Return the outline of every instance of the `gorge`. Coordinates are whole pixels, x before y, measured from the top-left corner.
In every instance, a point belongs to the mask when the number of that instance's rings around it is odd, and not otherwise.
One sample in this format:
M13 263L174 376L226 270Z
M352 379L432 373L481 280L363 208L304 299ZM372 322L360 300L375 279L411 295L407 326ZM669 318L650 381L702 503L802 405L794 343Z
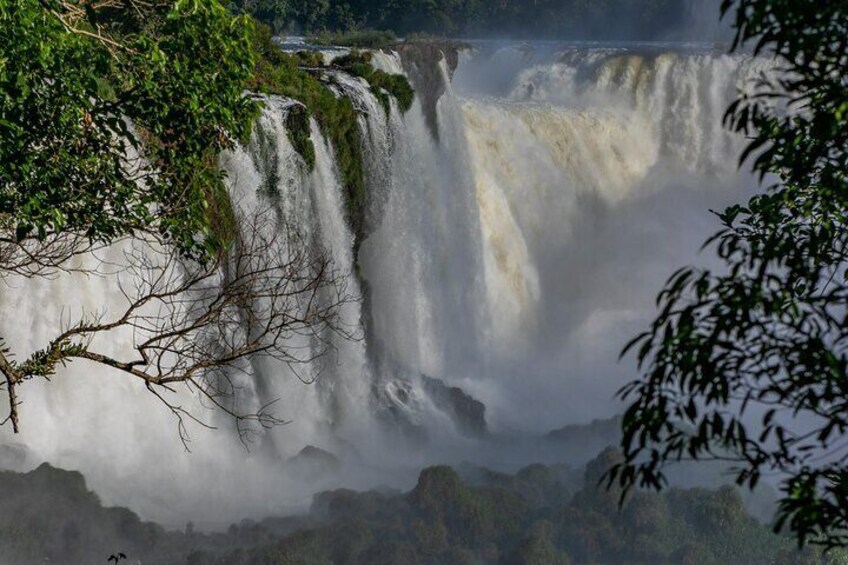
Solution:
M613 394L632 374L631 364L614 362L622 346L651 316L654 292L679 264L686 263L715 225L708 210L739 200L749 178L736 167L744 141L724 130L720 119L735 94L771 64L704 44L621 44L477 42L449 57L378 51L371 64L387 73L408 75L418 95L407 113L391 98L388 110L364 80L342 71L330 71L332 88L352 101L358 114L366 195L361 230L352 225L336 151L314 119L307 123L314 152L314 168L298 152L286 127L295 102L269 95L250 142L220 157L232 202L249 209L270 208L332 258L354 300L344 303L340 318L349 335L326 335L319 345L306 337L291 346L306 350L330 346L328 354L297 368L270 362L253 363L240 383L240 401L257 410L270 403L287 425L258 430L245 446L225 417L210 415L218 429L191 427L190 453L178 442L171 414L137 390L142 386L81 363L71 365L51 382L31 385L22 407L32 415L18 437L3 429L2 465L28 471L43 462L80 471L105 503L130 507L145 519L217 529L243 517L277 515L307 507L314 493L330 488L412 487L422 466L466 461L512 472L532 462L560 462L564 452L546 449L537 438L556 428L614 416L620 409ZM0 296L0 328L16 351L36 351L71 309L95 311L121 300L109 280L71 276L10 285ZM128 346L128 336L117 332L105 346L119 350ZM179 400L189 406L200 401L187 395Z

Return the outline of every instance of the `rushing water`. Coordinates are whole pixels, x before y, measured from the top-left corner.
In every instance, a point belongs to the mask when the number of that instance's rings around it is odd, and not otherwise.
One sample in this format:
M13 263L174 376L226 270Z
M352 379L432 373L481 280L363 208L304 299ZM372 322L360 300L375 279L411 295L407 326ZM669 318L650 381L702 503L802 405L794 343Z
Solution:
M243 385L247 406L261 406L277 398L276 412L292 423L263 433L247 451L223 419L217 431L192 429L191 454L182 449L169 413L124 376L78 362L48 383L23 387L23 433L16 438L4 429L4 442L26 446L26 467L44 460L83 472L107 503L129 505L146 517L174 523L202 514L210 526L246 515L263 515L306 504L315 489L404 482L418 466L440 460L505 461L509 456L489 440L466 437L458 420L427 388L423 374L459 387L486 404L489 430L496 436L535 433L616 413L615 390L633 375L632 363L616 363L621 346L650 319L655 292L678 265L693 261L702 240L716 225L707 210L742 198L751 181L737 172L736 161L742 142L721 129L721 115L738 88L769 65L764 62L719 54L697 45L672 48L659 45L604 47L510 44L482 46L464 56L451 82L445 64L440 68L449 87L438 103L438 141L428 127L419 101L404 117L395 108L388 116L361 80L338 74L336 87L360 108L370 202L368 235L355 257L333 150L312 123L317 165L310 173L289 142L284 125L290 102L269 99L250 144L222 157L235 202L250 208L271 206L331 255L337 268L348 274L349 293L360 299L345 306L341 319L360 340L335 339L333 353L294 373L284 364L255 363ZM25 352L42 347L58 323L73 313L120 308L120 297L108 279L68 277L53 281L13 281L0 298L2 333L14 349ZM289 460L308 444L332 451L343 461L341 474L323 476ZM403 72L398 56L377 54L374 64L393 72ZM114 335L102 343L108 352L126 350L130 336Z

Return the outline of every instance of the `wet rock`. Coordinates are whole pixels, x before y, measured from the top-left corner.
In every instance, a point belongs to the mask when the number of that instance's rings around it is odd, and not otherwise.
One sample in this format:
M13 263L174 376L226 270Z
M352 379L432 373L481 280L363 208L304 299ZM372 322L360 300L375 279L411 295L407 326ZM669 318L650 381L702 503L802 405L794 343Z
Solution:
M482 438L489 434L485 417L486 406L458 387L450 385L443 380L408 371L396 365L390 363L383 366L382 372L393 376L376 387L374 392L381 419L388 425L399 432L410 441L426 442L433 420L447 418L459 433L468 437Z
M443 41L417 41L404 43L394 47L400 56L404 69L408 75L421 101L427 126L436 141L439 140L437 109L438 102L447 90L448 84L459 64L459 53L469 47L459 42ZM448 77L443 72L441 66L443 59L446 64Z
M486 407L483 403L475 399L458 387L448 385L442 380L421 375L421 380L424 391L438 408L450 416L459 431L465 435L473 437L484 437L488 431L485 416Z

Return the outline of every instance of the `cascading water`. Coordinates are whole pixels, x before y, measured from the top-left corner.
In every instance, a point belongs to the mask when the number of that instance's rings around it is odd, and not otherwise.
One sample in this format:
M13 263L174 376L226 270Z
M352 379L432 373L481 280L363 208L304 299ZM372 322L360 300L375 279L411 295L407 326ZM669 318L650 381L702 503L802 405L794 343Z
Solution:
M652 311L654 295L674 268L690 261L715 224L707 210L742 198L754 183L736 169L744 141L724 131L721 121L728 102L755 76L770 69L770 62L715 53L700 45L671 50L658 45L610 48L562 47L551 45L484 45L473 54L465 56L446 95L439 102L439 123L446 153L437 154L440 178L416 172L413 182L399 181L392 198L409 200L385 214L386 245L377 237L363 244L365 279L383 281L373 289L371 309L389 320L376 333L389 335L396 360L459 385L489 406L489 423L497 430L546 431L570 419L585 421L617 411L612 395L631 375L629 367L615 365L621 346L640 330ZM408 117L405 138L415 140L416 155L425 155L429 136L413 128L415 117ZM385 249L408 250L416 264L395 269L401 263ZM438 320L444 304L451 304L443 324L421 327L420 320ZM428 215L461 211L458 218L441 223ZM462 269L447 277L447 266L459 256ZM448 249L431 239L442 228ZM425 351L430 350L423 363L410 352ZM396 298L408 290L410 300Z
M751 182L735 168L742 141L723 131L720 122L725 106L750 77L768 69L768 63L696 49L556 47L552 45L487 45L465 54L452 79L444 61L439 68L446 92L437 102L437 138L419 102L404 116L394 106L388 115L363 80L337 73L334 87L360 110L369 202L367 235L355 251L333 149L312 122L316 164L312 173L290 144L284 127L291 102L269 98L250 144L222 157L234 203L249 208L269 207L333 259L334 267L347 276L347 293L358 300L345 304L340 320L355 340L331 335L331 354L296 370L273 362L253 363L243 401L257 407L279 398L275 411L291 423L262 433L246 451L223 418L219 430L192 429L191 454L183 450L168 412L125 377L83 364L71 365L51 383L29 384L23 391L23 433L17 438L4 429L3 442L26 446L28 467L43 461L81 470L107 503L128 505L146 517L172 523L201 515L214 516L209 525L307 504L313 491L336 486L366 487L382 483L405 484L422 464L461 459L502 463L512 457L465 421L480 417L479 405L448 387L458 386L486 404L489 431L496 435L538 432L615 413L614 391L632 376L632 366L614 363L621 346L641 328L652 312L652 297L675 267L688 262L715 225L706 210L741 199ZM64 277L54 281L11 281L0 296L0 334L22 354L41 347L64 315L121 306L109 279ZM330 451L341 459L339 474L304 473L294 457L309 444ZM399 56L377 53L373 64L389 72L403 72ZM119 350L128 347L129 336L115 335L106 346Z

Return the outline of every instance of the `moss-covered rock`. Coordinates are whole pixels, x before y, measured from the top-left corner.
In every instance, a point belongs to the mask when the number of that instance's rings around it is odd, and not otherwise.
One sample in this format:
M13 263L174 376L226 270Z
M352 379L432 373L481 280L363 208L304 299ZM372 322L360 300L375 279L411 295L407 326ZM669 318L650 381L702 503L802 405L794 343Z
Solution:
M311 138L311 131L309 119L309 113L305 106L299 105L295 105L290 108L286 118L286 129L288 137L294 148L304 160L307 166L309 171L313 171L316 163L316 157L314 145Z
M414 92L405 77L392 75L373 69L370 64L370 55L356 54L326 66L321 55L313 52L283 53L275 42L268 27L257 23L254 44L257 62L248 87L254 92L283 96L302 103L303 110L293 110L289 115L289 135L293 145L311 169L315 163L314 147L309 136L308 117L314 117L324 135L330 142L334 151L344 189L349 223L359 243L364 237L365 212L367 200L361 135L358 122L358 114L351 100L336 93L331 87L333 78L326 70L343 70L364 78L388 112L390 107L389 96L395 97L401 110L408 111L414 97Z
M373 55L369 52L353 51L348 54L337 58L332 62L332 66L348 72L367 81L371 87L371 91L381 102L386 112L390 113L390 96L395 98L401 111L405 113L411 108L415 98L415 92L407 78L402 75L393 75L374 68L371 63Z
M439 137L437 110L438 102L447 90L448 84L458 66L460 53L469 46L460 42L441 40L429 40L425 41L409 41L394 47L400 56L404 68L412 80L416 91L420 97L425 119L429 129L434 138L438 141ZM443 74L441 66L443 59L447 69L447 77Z

